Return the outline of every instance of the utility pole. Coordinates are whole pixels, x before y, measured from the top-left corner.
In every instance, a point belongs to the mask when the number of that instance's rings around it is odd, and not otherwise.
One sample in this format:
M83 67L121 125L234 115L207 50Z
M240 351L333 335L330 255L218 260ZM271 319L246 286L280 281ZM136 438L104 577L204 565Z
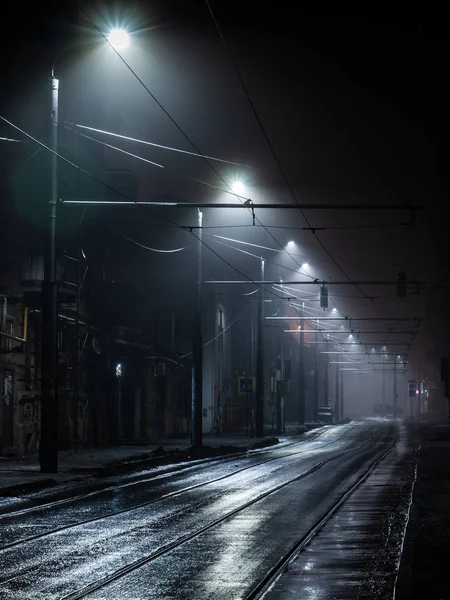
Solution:
M324 406L329 406L329 361L328 354L325 354L324 357L325 361L324 370ZM327 339L325 346L325 351L328 352L329 346L329 342ZM316 346L319 348L319 345Z
M257 345L256 368L256 399L255 430L256 437L264 437L264 366L263 341L264 305L264 295L263 288L262 285L259 292L258 315L258 330ZM264 266L265 262L263 258L261 258L261 281L264 281Z
M397 357L398 356L394 355L394 400L393 404L394 408L394 419L398 418L397 417Z
M383 410L383 414L385 414L386 409L386 405L385 384L385 355L383 352L382 361L382 373L383 371L382 378L382 398Z
M202 368L203 360L202 327L201 319L202 315L202 220L203 214L198 208L198 255L197 272L198 276L196 306L194 324L193 347L192 394L192 399L191 416L192 420L191 427L191 443L193 448L202 448L202 398L203 376Z
M246 400L246 436L248 435L248 431L250 428L250 437L253 437L254 433L254 415L255 411L254 407L255 401L254 402L253 384L255 376L255 332L254 321L255 305L254 301L251 301L251 312L250 327L251 349L251 354L250 358L251 362L251 370L252 392L250 396L250 404L248 401L248 394Z
M222 434L223 432L223 407L224 403L223 398L223 390L224 386L223 382L224 364L224 350L223 327L223 309L221 306L219 309L218 342L219 342L219 387L220 385L219 392L219 433Z
M50 185L49 218L44 259L44 279L42 291L42 323L41 346L41 423L39 455L41 473L56 473L58 469L58 432L57 379L57 312L56 247L56 207L58 199L58 159L56 154L58 150L58 102L59 80L54 77L52 71L51 84L51 106L50 139L49 147L53 152L50 157Z
M314 373L314 382L313 405L313 420L316 421L318 420L319 396L319 371L318 373L319 365L319 335L316 331L315 337L316 345L315 350Z
M342 420L344 417L344 372L342 369L340 372L340 382L339 399L340 413Z
M298 398L299 424L300 426L304 425L305 421L305 380L304 357L304 321L303 314L304 302L301 310L300 327L299 356L299 363L298 386Z
M336 420L339 421L340 419L340 400L339 395L340 397L340 393L339 373L340 369L338 364L336 364L335 383L335 408Z
M281 329L280 336L280 354L278 358L280 362L280 379L277 383L276 404L276 430L279 434L283 433L282 405L284 400L284 387L282 390L282 386L284 386L285 373L284 356L283 333Z

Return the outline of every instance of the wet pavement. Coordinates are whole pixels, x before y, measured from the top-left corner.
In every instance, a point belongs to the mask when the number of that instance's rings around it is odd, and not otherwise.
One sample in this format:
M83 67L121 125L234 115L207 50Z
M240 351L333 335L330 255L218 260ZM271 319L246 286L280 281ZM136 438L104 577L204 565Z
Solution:
M153 473L140 481L124 481L107 489L40 507L29 507L0 517L0 598L76 598L159 599L245 599L269 571L351 485L396 442L397 428L393 423L374 420L328 428L318 437L208 464L191 465L177 472ZM388 515L395 513L404 500L400 491L396 507L390 486L398 483L399 465L411 458L406 440L402 440L395 451L387 457L328 523L338 528L330 537L320 535L312 541L308 551L321 539L330 541L319 553L326 563L315 562L311 572L326 568L329 577L322 578L322 595L297 594L279 597L343 598L348 596L328 595L336 572L345 562L334 564L330 560L346 551L350 561L356 545L378 548L385 539L363 510L383 513L384 523L390 523ZM350 500L357 503L357 494L362 494L359 505L346 509ZM345 544L351 525L355 535ZM399 552L394 543L392 558ZM309 570L300 567L291 573ZM298 581L292 584L298 592ZM276 593L287 593L285 587ZM337 517L343 520L335 526Z
M402 428L396 449L380 463L373 473L350 497L291 564L266 595L264 600L286 600L294 597L308 600L337 599L341 600L356 599L385 600L393 597L408 514L406 509L409 505L418 457L418 444Z
M16 456L6 457L0 455L0 495L10 495L9 489L23 486L23 490L42 489L62 483L76 482L93 475L103 472L108 468L112 471L126 465L136 469L140 463L151 465L152 461L166 456L171 462L186 458L190 451L190 438L166 440L158 444L142 445L128 445L109 447L82 448L59 451L58 456L58 473L52 474L41 473L37 454L24 457ZM203 456L217 454L221 449L224 453L233 451L245 450L252 446L261 447L275 444L278 439L270 436L263 438L254 438L243 435L203 435L203 441L204 447ZM290 435L296 435L294 429ZM198 459L203 454L199 452ZM312 434L308 431L307 436Z
M450 584L448 572L448 561L450 554L450 429L449 425L418 423L411 426L421 440L417 473L408 524L397 583L395 600L448 600L450 596Z

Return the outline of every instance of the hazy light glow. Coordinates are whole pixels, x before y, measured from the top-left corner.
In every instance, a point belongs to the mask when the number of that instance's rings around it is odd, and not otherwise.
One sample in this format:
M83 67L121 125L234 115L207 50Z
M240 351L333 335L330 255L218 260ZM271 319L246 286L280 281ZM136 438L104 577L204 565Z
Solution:
M130 42L129 35L124 29L119 28L115 28L110 31L107 37L108 41L114 49L118 51L126 49L129 45Z
M309 264L307 263L303 263L302 265L302 269L304 269L305 270L309 268Z
M334 308L333 307L332 312L336 313L334 312L337 312L337 310L338 309Z
M296 243L295 242L291 240L290 241L289 240L287 244L288 246L292 246Z
M242 181L238 180L234 180L231 184L231 188L234 194L240 195L244 194L246 187Z

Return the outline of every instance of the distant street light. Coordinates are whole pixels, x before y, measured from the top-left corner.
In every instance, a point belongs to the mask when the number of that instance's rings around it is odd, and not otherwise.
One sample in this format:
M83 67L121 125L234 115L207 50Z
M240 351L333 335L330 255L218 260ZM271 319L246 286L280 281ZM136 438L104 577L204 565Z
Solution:
M117 28L113 28L110 32L107 37L108 41L115 50L119 51L124 49L128 47L130 42L130 37L128 33L123 29Z

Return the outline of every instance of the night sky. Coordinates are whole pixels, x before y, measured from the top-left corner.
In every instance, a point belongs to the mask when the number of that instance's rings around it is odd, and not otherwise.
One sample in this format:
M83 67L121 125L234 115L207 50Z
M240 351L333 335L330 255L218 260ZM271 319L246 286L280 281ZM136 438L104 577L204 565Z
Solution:
M310 202L410 202L427 206L426 212L417 214L415 227L386 227L393 222L403 222L409 215L323 213L310 211L306 216L315 227L355 227L344 231L326 230L316 235L351 279L394 279L401 265L410 278L447 286L450 255L447 248L447 180L443 175L445 147L448 136L448 96L445 85L448 44L441 20L411 13L396 18L387 12L348 15L290 9L288 3L210 2L268 136L298 200ZM91 4L88 10L100 28L127 19L144 46L133 57L133 66L201 151L258 167L251 174L252 200L289 202L293 200L256 121L203 1L149 3L127 3L126 9L117 4ZM27 127L38 137L45 135L45 85L53 59L67 43L83 40L82 50L59 60L62 118L186 149L186 142L127 71L114 63L108 83L104 83L105 64L93 58L90 44L95 44L95 32L87 21L78 15L78 2L50 2L21 7L9 6L2 22L9 24L0 41L3 79L1 114ZM440 356L449 352L448 291L427 290L400 303L393 289L367 288L367 296L388 296L371 302L348 285L329 291L336 294L336 304L344 314L406 315L428 317L415 350L435 367ZM164 173L149 171L146 197L175 197L187 201L211 201L210 189L187 178L194 177L220 187L221 181L201 161L152 153L148 158L165 161ZM189 286L190 269L180 273L176 257L168 258L163 269L158 266L160 258L143 253L119 239L121 253L116 275L142 291L148 283L146 274L154 266L163 298L172 297L165 277L175 275ZM272 230L282 245L292 238L321 278L343 279L343 275L311 232ZM114 214L109 220L148 245L168 248L193 243L188 234L166 228L142 228L143 217ZM253 260L211 240L210 245L252 279L258 274ZM228 230L223 235L271 247L275 245L264 230L248 228ZM267 225L305 226L302 216L277 212L256 215ZM237 279L238 275L205 250L206 276ZM209 224L251 224L247 215L238 222L218 213L207 215ZM2 148L4 173L21 159ZM169 215L187 225L191 217L178 212ZM95 154L85 154L86 166L95 169ZM114 99L107 107L98 101L100 92ZM16 137L5 125L0 125L0 135ZM289 268L297 266L282 255L278 262ZM70 136L62 140L68 155L72 151ZM278 278L283 271L269 268L269 275ZM225 179L233 175L229 168L220 168ZM376 222L384 226L373 230L365 227ZM285 269L283 277L294 275Z

